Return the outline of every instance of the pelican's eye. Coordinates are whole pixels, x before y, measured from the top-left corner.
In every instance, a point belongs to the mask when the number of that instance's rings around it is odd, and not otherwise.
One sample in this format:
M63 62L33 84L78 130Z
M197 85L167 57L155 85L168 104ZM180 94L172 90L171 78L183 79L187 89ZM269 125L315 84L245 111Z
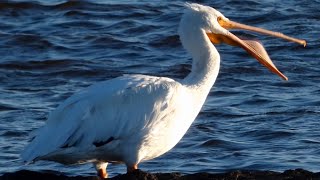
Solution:
M224 27L225 23L225 22L221 16L219 16L218 18L217 16L217 22L221 25L219 26Z
M226 29L232 29L233 27L233 26L227 19L222 17L223 16L219 16L218 18L217 16L217 20L221 27L225 28Z

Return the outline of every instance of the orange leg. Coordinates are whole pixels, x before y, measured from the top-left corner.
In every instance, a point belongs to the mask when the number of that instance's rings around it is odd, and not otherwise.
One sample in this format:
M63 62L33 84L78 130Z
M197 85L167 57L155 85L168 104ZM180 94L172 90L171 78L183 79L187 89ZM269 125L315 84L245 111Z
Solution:
M102 179L104 179L108 178L108 174L106 170L107 169L99 169L97 172L99 177Z
M127 173L133 172L133 171L138 169L138 164L133 164L135 165L127 165Z
M108 163L104 162L97 162L96 164L95 162L95 167L97 171L98 176L102 179L108 178L108 174L106 170Z

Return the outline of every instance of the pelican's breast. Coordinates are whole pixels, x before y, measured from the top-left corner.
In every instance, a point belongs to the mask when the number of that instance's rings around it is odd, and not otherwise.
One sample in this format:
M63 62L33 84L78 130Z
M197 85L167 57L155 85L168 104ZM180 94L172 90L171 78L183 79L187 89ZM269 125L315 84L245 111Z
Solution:
M175 83L173 90L168 91L165 102L160 104L155 104L156 108L154 108L154 112L150 114L150 123L146 124L145 128L141 132L142 140L140 144L138 155L139 162L142 161L152 159L161 155L173 148L180 140L184 135L189 128L199 112L201 107L201 105L197 103L191 91L184 86L179 83Z

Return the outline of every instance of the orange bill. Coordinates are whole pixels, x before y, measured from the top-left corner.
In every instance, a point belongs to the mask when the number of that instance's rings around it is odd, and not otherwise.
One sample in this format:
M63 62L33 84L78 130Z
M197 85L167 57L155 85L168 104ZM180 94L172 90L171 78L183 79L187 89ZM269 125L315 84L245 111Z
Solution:
M272 36L279 38L280 38L293 42L303 45L305 47L307 43L305 40L290 37L279 32L276 32L260 28L247 25L239 23L218 17L218 21L220 25L226 29L241 29L255 32Z
M239 46L246 50L249 54L256 58L259 62L269 69L272 72L276 74L285 80L289 79L282 73L278 70L271 60L269 56L263 46L259 41L255 40L247 40L241 39L236 36L230 32L229 32L225 35L211 33L207 33L208 36L211 42L215 44L218 44L223 42L234 46ZM271 31L260 28L255 27L242 24L227 20L228 19L222 19L220 16L218 19L219 24L226 29L239 29L248 30L280 38L297 43L302 44L300 45L306 46L306 41L304 40L293 38L285 35L281 33Z
M288 78L278 70L269 57L262 44L255 40L243 40L241 39L229 32L228 35L219 35L211 33L207 33L208 36L211 42L215 44L218 44L223 42L234 46L239 46L246 50L247 52L255 58L272 72L278 75L285 80L288 80Z

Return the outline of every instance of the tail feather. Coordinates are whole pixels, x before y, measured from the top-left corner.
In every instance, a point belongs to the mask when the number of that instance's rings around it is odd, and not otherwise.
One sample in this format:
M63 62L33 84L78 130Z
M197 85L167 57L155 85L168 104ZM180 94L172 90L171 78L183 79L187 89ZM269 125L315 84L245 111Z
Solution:
M48 137L47 135L51 133L44 133L47 131L47 127L43 127L37 131L37 136L34 132L34 134L32 134L33 138L29 144L30 145L27 145L20 155L21 159L25 162L29 164L37 160L37 158L38 158L47 154L52 151L54 147L52 143L52 141L48 141Z
M34 148L32 148L33 144L32 143L30 144L24 149L20 155L21 159L27 164L32 164L37 157L36 153L35 152Z

